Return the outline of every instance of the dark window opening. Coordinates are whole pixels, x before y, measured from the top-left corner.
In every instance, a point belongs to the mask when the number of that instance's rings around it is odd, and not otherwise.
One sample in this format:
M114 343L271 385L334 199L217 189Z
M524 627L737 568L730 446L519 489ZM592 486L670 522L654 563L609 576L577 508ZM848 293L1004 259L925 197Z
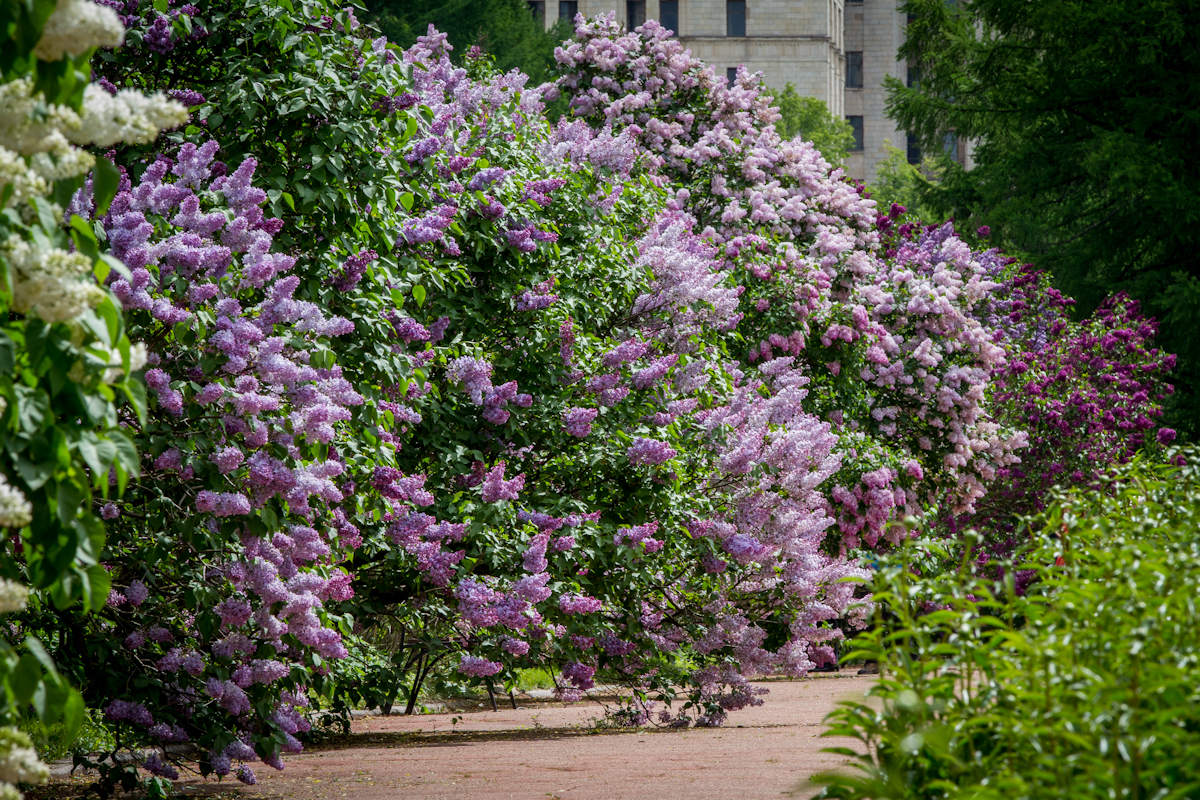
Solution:
M863 53L859 51L857 52L846 52L846 59L847 66L846 79L846 88L862 88L864 84L863 77Z
M727 70L727 85L731 87L735 84L737 77L738 67L728 67Z
M864 117L855 115L846 117L851 127L853 135L853 144L851 150L856 152L865 150L864 137Z
M645 13L646 5L644 0L627 0L626 5L628 31L643 26L646 20Z
M952 158L957 158L958 142L956 133L952 131L945 134L943 141L943 149L946 154Z
M664 28L668 29L675 35L679 35L679 4L678 0L661 0L660 5L660 22Z
M545 17L545 0L527 0L527 4L535 21L544 25Z
M578 11L578 0L559 0L558 7L559 11L558 15L559 19L573 20Z
M746 37L746 32L747 5L746 0L727 0L727 36L732 37Z
M907 77L906 84L907 88L914 89L919 88L920 80L920 67L916 65L909 65L907 69Z
M907 163L916 165L921 163L922 156L918 138L915 134L907 134Z
M854 4L861 4L865 1L863 0L845 0L845 4L847 5Z

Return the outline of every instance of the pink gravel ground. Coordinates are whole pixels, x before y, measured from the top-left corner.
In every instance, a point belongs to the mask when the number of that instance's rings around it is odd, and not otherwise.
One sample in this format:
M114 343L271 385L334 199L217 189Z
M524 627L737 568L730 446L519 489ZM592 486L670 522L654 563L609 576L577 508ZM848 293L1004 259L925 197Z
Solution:
M278 773L259 765L257 787L247 788L235 783L192 785L188 794L315 800L500 800L538 798L569 800L764 800L788 797L809 798L817 791L805 781L811 773L837 767L845 758L820 752L833 745L854 746L853 740L821 738L823 717L842 699L861 700L874 678L822 676L803 680L770 682L765 705L733 713L724 729L638 730L597 729L594 721L604 715L598 704L548 705L526 709L398 717L377 717L357 720L347 741L286 758L287 770Z

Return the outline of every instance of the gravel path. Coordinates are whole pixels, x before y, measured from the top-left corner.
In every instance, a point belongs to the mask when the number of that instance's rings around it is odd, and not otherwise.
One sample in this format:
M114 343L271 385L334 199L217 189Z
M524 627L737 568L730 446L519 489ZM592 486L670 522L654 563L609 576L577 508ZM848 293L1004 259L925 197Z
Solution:
M190 785L186 794L250 798L293 798L300 800L527 800L535 797L568 800L764 800L787 797L808 798L815 792L804 781L813 772L838 766L844 759L820 752L822 748L854 741L819 738L823 718L839 699L861 699L872 678L821 676L805 680L768 682L770 692L763 706L733 713L722 729L656 730L596 729L594 721L604 713L598 704L547 705L536 708L408 717L375 717L357 720L348 739L286 758L288 768L280 774L259 765L257 787L247 788L228 782Z

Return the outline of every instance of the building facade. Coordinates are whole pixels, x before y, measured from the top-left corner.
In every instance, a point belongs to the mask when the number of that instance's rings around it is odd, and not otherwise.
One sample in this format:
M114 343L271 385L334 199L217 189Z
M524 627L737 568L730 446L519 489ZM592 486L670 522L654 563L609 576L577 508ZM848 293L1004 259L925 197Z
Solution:
M886 116L884 78L889 75L912 81L907 64L898 59L898 50L903 42L906 17L899 9L899 0L534 0L530 5L534 14L542 17L547 27L581 12L589 17L614 10L619 22L633 29L648 19L657 19L673 31L694 56L731 76L741 64L752 72L761 72L768 87L781 89L790 81L800 94L822 99L833 115L846 117L855 131L856 145L846 161L847 174L869 183L874 180L877 166L888 157L887 144L906 151L911 162L920 161L920 155Z

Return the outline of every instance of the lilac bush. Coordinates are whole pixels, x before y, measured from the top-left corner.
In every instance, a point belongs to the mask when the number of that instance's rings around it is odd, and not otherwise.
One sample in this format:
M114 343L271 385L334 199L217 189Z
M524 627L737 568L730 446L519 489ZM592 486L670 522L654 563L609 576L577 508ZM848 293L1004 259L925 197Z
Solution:
M127 313L130 336L149 351L147 413L122 419L143 455L141 481L99 510L114 533L102 558L116 587L99 619L77 621L101 668L85 669L88 650L65 638L54 656L75 667L90 703L105 710L125 746L188 741L200 747L200 771L255 781L253 761L276 767L297 748L317 708L344 713L353 702L390 707L402 690L413 708L422 682L436 667L474 684L512 683L522 667L551 668L563 699L575 699L599 682L621 681L639 691L638 722L720 725L730 711L762 702L753 674L801 674L835 658L835 641L870 613L863 556L899 542L903 514L982 515L1029 452L1040 465L1042 410L1016 412L1019 398L1075 351L1031 344L1059 312L1022 313L1031 300L1057 302L1043 285L1012 282L998 253L974 251L949 228L914 229L896 206L885 212L806 143L780 140L774 112L749 74L729 88L653 23L625 33L610 19L580 21L555 87L531 88L520 73L497 74L479 52L455 65L444 36L433 30L404 52L359 25L352 9L252 0L235 20L205 1L164 14L144 3L122 6L141 45L97 68L110 85L147 84L189 99L195 121L172 146L115 153L125 171L114 203L97 215L87 188L71 204L130 271L108 281ZM1135 405L1159 393L1163 360L1120 302L1084 349L1144 353L1148 372L1123 355L1107 371ZM1088 403L1113 406L1113 435L1075 459L1137 448L1149 429L1099 379ZM667 700L684 686L692 711L650 713L650 694ZM573 114L550 125L542 99L566 92ZM1047 400L1056 424L1077 433L1081 419ZM256 89L239 78L249 62L262 78ZM1038 367L1013 372L1027 350Z
M953 235L888 249L882 242L895 217L876 212L875 205L807 142L783 140L773 126L780 118L755 77L742 70L732 86L690 55L653 20L635 31L623 31L611 15L577 23L576 40L555 52L562 74L553 90L567 95L573 115L607 134L638 137L647 170L672 182L672 206L696 218L726 275L704 277L737 292L738 311L728 321L748 348L739 355L742 369L772 376L791 369L794 400L810 413L834 423L842 465L828 496L846 547L875 546L897 513L918 513L928 503L947 504L967 512L985 492L984 483L1015 461L1026 440L1019 430L1001 427L988 418L985 395L992 372L1006 357L975 310L996 286L979 254Z
M973 525L990 536L992 553L1009 553L1020 541L1014 538L1016 517L1043 511L1051 488L1097 486L1108 467L1129 461L1141 451L1157 452L1176 439L1176 431L1160 425L1165 400L1174 390L1168 379L1177 359L1153 345L1158 327L1154 320L1140 316L1138 303L1121 294L1107 299L1089 318L1076 322L1069 312L1074 303L1051 287L1046 275L1025 264L1018 267L998 258L994 270L1005 269L1005 279L992 296L987 314L1010 358L993 376L994 415L1026 430L1031 444L1019 463L1002 469L973 514L950 517L945 523L952 532Z
M346 467L329 448L336 429L363 400L334 364L324 368L313 363L330 341L353 331L352 323L293 296L301 280L292 273L296 259L270 250L283 221L263 215L266 193L254 186L255 161L249 157L231 171L218 161L215 141L198 146L186 142L173 157L159 156L134 183L126 174L101 223L113 255L129 267L128 277L114 277L109 286L126 310L130 335L150 348L146 382L153 394L149 416L139 425L146 465L138 485L120 502L110 524L110 574L115 584L103 620L93 623L93 634L121 641L113 649L126 652L123 680L136 676L144 686L135 704L116 698L104 708L109 720L145 730L142 736L162 742L196 741L216 774L254 778L247 761L278 762L278 753L299 751L296 735L310 725L297 710L307 704L305 675L346 654L335 616L323 604L351 597L347 573L330 557L339 543L331 508L345 496L338 482ZM90 196L81 190L72 206L90 216ZM196 552L197 559L168 557L171 546Z

